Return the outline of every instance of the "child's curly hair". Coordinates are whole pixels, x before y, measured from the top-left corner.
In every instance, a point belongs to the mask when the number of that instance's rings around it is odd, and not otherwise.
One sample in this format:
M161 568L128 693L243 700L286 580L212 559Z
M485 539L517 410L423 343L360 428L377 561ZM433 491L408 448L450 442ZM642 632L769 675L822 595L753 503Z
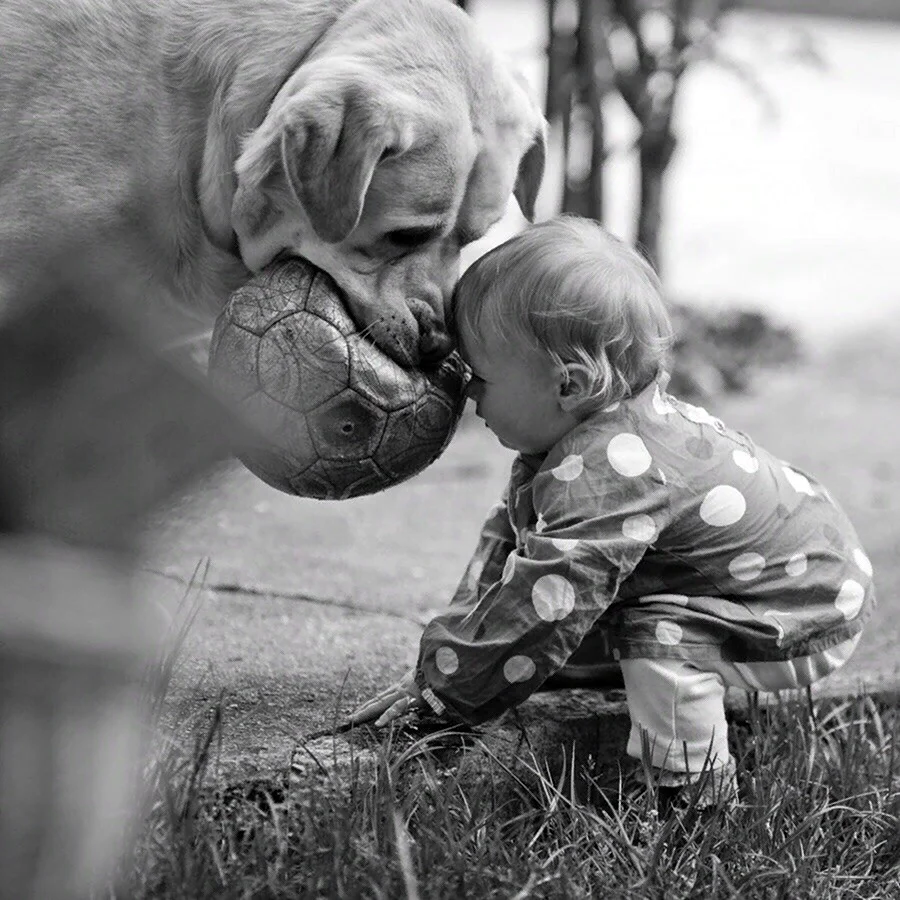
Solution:
M650 264L635 250L590 219L566 215L534 225L485 254L466 270L453 293L453 317L458 330L477 335L487 332L513 345L520 342L547 354L561 369L570 364L580 364L593 378L592 398L604 407L638 392L658 375L672 339L672 326L662 299L660 281Z

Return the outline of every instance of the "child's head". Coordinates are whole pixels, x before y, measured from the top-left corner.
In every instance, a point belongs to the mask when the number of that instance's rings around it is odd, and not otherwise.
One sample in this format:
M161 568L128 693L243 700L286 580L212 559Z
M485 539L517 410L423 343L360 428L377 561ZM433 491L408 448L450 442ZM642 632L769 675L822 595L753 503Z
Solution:
M634 250L591 220L565 215L529 228L478 259L463 275L454 293L454 317L462 349L470 364L476 355L482 366L501 358L528 363L517 371L493 374L519 378L546 370L545 386L553 386L571 428L590 410L606 407L642 389L658 375L670 340L671 326L661 295L659 280L650 265ZM509 445L528 452L548 449L547 441L566 424L562 419L531 447L509 440ZM518 404L528 402L525 385L520 383ZM505 397L504 407L515 405L516 398ZM488 425L503 439L495 425L485 416Z

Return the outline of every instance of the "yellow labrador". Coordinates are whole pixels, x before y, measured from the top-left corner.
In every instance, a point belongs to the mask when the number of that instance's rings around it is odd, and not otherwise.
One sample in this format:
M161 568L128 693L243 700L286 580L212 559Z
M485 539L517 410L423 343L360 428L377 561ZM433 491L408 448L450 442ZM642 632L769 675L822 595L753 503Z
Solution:
M105 289L124 308L147 307L171 321L178 309L209 320L248 276L284 254L302 255L329 272L344 289L357 324L398 360L412 365L443 353L449 346L443 308L455 278L460 248L502 216L512 193L530 216L543 167L543 119L522 88L477 36L471 22L448 0L0 0L0 328L13 333L17 302L33 313L47 269L88 296ZM26 666L1 699L0 734L16 739L0 777L0 896L56 898L87 896L87 884L108 866L122 830L111 812L126 799L135 688L124 676L145 637L127 598L125 560L88 545L105 543L80 528L81 550L39 534L9 537L0 514L0 635L28 634L10 641ZM91 343L65 331L69 318L55 320L59 355L92 356ZM109 387L101 361L86 359L99 375L82 393L100 403ZM87 466L113 494L116 483L104 466ZM85 263L102 263L103 280L79 275ZM113 522L107 515L94 532L107 535ZM87 633L96 661L77 644ZM63 625L74 616L85 619L81 630ZM41 356L40 340L21 349ZM127 498L141 491L124 481ZM78 597L92 608L82 617Z
M543 118L523 87L478 35L470 19L448 0L1 0L0 5L0 275L8 294L30 278L48 249L73 236L120 255L146 285L146 302L212 317L247 276L284 254L303 256L329 272L344 290L355 322L397 360L411 365L444 354L449 347L443 309L458 272L459 250L502 216L513 193L530 218L545 162Z

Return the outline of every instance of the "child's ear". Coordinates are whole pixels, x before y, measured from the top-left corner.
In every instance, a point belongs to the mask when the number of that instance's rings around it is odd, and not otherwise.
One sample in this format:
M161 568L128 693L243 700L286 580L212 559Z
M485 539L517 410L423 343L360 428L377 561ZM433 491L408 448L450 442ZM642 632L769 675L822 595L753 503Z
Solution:
M559 403L562 410L566 412L571 412L589 399L593 393L595 382L594 373L586 366L579 363L570 363L565 365L560 372L559 393Z

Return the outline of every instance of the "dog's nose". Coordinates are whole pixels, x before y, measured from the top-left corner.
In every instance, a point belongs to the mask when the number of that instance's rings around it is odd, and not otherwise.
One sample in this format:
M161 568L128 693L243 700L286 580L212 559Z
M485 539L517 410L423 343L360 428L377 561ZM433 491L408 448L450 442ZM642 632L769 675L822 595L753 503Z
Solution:
M449 354L453 348L453 342L449 335L442 331L431 330L426 332L420 332L419 352L422 365L437 364Z
M444 359L454 347L454 343L445 326L439 319L431 307L420 301L411 301L409 305L417 321L419 332L419 341L418 345L420 365L434 365Z

